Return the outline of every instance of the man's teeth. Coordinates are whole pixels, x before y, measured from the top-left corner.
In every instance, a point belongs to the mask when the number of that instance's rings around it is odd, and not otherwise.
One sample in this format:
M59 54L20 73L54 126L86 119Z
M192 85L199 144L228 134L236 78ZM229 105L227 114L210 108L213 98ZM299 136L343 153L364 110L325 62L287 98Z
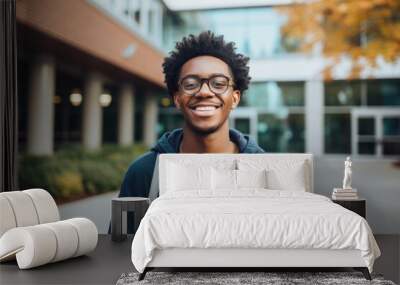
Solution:
M195 110L203 111L214 110L218 107L214 106L198 106L194 108L196 109Z

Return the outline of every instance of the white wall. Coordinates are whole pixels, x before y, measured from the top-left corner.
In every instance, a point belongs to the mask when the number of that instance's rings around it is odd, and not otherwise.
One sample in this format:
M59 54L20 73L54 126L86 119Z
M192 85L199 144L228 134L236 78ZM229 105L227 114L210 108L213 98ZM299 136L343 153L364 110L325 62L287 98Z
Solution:
M395 167L392 160L363 159L353 159L352 170L353 168L353 181L352 186L358 189L360 196L364 197L367 201L367 220L375 234L400 234L400 167ZM323 195L330 196L334 187L341 187L344 173L344 164L345 156L341 157L316 157L314 167L314 192Z
M277 56L272 58L260 60L250 60L249 64L250 68L250 75L253 82L276 81L303 81L320 79L324 68L328 62L321 57L298 54L292 54L279 57ZM378 66L376 69L366 68L361 73L361 78L367 79L371 77L374 78L400 78L400 59L391 64L385 62L382 60L378 60ZM333 68L333 78L337 80L347 80L350 73L351 61L345 58Z

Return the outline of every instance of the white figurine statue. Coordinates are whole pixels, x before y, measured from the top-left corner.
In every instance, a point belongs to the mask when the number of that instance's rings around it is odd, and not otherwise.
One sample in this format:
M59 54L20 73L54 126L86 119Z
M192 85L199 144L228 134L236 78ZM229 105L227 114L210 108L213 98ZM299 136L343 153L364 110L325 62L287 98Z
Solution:
M344 177L343 182L343 189L352 189L351 185L352 179L352 169L351 171L352 162L350 159L350 157L347 157L345 163Z

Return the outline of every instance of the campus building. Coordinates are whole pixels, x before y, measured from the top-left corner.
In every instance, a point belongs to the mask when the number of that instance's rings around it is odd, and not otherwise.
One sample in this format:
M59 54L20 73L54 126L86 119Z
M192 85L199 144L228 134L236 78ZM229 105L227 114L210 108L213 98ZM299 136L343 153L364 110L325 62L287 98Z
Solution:
M325 82L321 76L325 61L318 52L307 55L295 52L295 46L281 37L280 29L286 18L274 6L195 10L174 10L173 1L147 0L122 1L108 0L83 0L71 1L55 0L33 1L22 0L17 2L17 12L19 44L19 118L20 147L31 154L50 154L65 144L81 144L88 149L97 149L104 143L132 144L136 141L151 146L162 133L182 125L182 117L166 93L160 66L164 57L183 36L205 30L211 30L236 43L239 51L250 57L250 69L252 84L242 98L240 106L231 115L231 126L253 136L263 148L270 152L310 152L316 155L347 154L375 157L392 157L400 154L400 64L381 64L376 70L367 70L359 80L348 81L348 62L344 61L335 68L333 81Z
M200 31L209 29L225 36L227 40L234 41L241 52L250 57L250 74L253 79L249 89L242 98L240 106L232 113L230 125L253 136L263 148L270 152L310 152L317 156L336 154L350 154L356 156L376 157L380 158L400 155L400 62L393 64L381 63L375 70L365 70L359 79L349 81L349 62L344 60L334 68L333 81L325 82L322 75L327 62L318 51L308 55L296 52L295 45L281 36L280 29L285 21L285 15L279 12L276 6L222 9L194 10L179 11L179 22L165 29L166 42L171 49L173 42L190 33L196 34ZM161 114L177 114L176 109L167 110L162 109Z
M75 1L53 0L19 0L17 6L19 101L19 150L38 155L51 155L56 150L66 144L80 144L90 151L100 148L103 143L113 143L123 145L132 145L136 139L151 146L156 140L157 132L158 96L165 92L162 72L160 68L165 55L161 42L163 30L162 19L165 7L161 1L119 1L81 0Z

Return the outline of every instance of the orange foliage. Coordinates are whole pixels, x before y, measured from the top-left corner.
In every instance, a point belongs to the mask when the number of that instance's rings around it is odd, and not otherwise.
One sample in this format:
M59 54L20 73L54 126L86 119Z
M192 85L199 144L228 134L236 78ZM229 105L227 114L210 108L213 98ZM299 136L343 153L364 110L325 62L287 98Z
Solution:
M311 52L316 46L320 45L324 56L332 59L336 64L341 56L346 55L352 59L352 70L350 75L351 79L357 77L362 70L362 60L372 67L376 66L378 55L388 62L393 62L400 57L400 0L311 0L305 2L278 8L288 16L288 20L281 30L284 39L294 39L298 44L299 50L303 52ZM331 76L332 66L328 66L324 73L328 80Z

